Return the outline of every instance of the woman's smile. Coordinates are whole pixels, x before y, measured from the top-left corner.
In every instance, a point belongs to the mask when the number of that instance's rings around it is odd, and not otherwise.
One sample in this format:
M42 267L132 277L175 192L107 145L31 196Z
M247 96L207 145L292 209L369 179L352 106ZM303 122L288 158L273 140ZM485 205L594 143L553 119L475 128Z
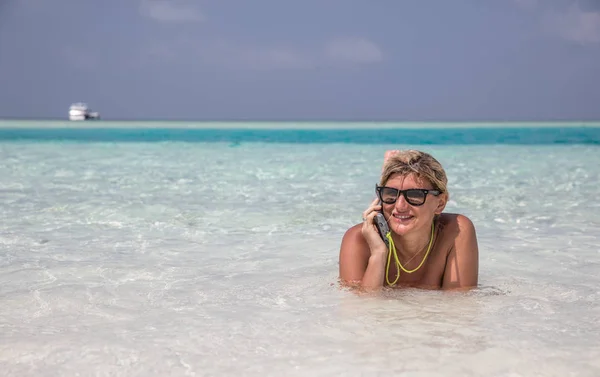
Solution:
M403 225L405 225L411 222L414 218L415 217L409 214L403 214L393 213L391 219L394 222Z

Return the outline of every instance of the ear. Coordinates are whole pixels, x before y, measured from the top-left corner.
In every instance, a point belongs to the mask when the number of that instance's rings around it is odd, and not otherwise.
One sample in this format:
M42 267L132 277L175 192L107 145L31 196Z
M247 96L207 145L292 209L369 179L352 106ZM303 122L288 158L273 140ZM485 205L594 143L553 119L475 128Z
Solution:
M449 198L447 193L443 193L436 197L437 201L437 205L435 211L435 215L440 215L443 211L444 210L446 205Z

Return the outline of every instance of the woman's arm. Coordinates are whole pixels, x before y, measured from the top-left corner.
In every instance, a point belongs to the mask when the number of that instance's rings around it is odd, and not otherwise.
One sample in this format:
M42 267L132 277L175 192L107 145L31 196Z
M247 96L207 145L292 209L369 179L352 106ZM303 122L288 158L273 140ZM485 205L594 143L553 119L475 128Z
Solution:
M465 216L459 214L456 219L457 232L454 243L447 258L442 287L444 289L467 289L476 287L478 283L479 261L479 255L478 246L475 228L471 220Z
M371 212L376 204L376 209L381 210L378 199L376 198L369 209L363 213L363 219L367 219L366 224L370 224L365 228L365 223L356 225L349 229L345 234L342 240L339 258L339 276L342 283L346 285L364 288L368 290L375 290L381 288L384 284L386 264L388 253L385 243L381 241L374 243L373 238L378 239L379 235L373 223L373 217L375 214ZM385 162L399 152L398 150L389 150L385 152L382 170L385 166ZM365 234L370 236L372 247L365 238Z
M383 287L384 282L387 251L384 243L382 248L377 247L372 252L361 231L362 225L359 224L349 229L345 234L342 241L339 258L339 274L341 282L346 285L363 288L369 290L375 290Z

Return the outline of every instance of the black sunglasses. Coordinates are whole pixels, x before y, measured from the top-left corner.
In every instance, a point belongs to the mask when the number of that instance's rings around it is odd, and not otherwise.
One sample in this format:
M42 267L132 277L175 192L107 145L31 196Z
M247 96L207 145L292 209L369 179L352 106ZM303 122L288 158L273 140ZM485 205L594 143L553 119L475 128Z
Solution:
M400 190L392 187L380 186L376 184L376 191L379 198L382 203L389 204L393 204L396 202L400 195L403 195L405 199L410 205L415 206L420 206L424 204L426 200L427 194L431 194L437 196L441 194L441 191L437 190L419 189L414 189Z

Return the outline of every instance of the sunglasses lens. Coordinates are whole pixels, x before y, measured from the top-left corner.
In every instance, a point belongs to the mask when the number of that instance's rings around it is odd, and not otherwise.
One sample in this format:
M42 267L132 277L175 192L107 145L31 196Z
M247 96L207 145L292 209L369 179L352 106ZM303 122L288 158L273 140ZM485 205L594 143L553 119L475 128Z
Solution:
M421 190L408 190L406 193L406 198L408 203L414 205L420 205L424 203L426 194Z
M381 191L381 201L386 204L394 204L398 196L398 190L393 188L385 187L383 187Z

